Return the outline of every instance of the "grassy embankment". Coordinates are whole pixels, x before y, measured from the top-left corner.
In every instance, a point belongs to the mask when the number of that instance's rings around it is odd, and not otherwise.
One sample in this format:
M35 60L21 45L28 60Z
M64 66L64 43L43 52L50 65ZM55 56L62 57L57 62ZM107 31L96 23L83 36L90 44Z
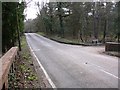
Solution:
M74 39L69 39L63 38L56 36L48 36L45 34L41 32L37 32L38 34L43 36L49 38L58 42L69 44L78 45L89 46L93 46L95 44L87 43L83 43L78 40ZM105 52L104 50L103 53L108 55L120 57L120 52L112 51L114 52L109 51ZM101 43L100 45L102 45ZM103 45L104 47L104 44Z
M37 32L38 34L51 39L55 41L67 44L79 45L88 46L92 44L90 43L84 43L77 39L67 38L58 37L56 34L56 36L52 35L54 36L49 36L41 32Z
M15 73L10 73L9 82L9 87L12 88L40 88L40 86L36 71L35 70L33 62L33 59L30 53L26 40L25 36L22 36L21 41L22 51L19 52L19 56L18 60L16 60L14 64L15 66Z

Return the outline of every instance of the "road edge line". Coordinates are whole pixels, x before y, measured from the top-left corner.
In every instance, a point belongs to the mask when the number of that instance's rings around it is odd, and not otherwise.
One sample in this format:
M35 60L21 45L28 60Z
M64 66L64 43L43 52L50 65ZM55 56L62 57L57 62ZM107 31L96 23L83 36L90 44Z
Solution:
M30 50L37 61L44 73L46 77L52 88L56 88L55 84L53 82L46 71L41 63L34 52L30 45L28 41L27 40L28 45L30 49Z

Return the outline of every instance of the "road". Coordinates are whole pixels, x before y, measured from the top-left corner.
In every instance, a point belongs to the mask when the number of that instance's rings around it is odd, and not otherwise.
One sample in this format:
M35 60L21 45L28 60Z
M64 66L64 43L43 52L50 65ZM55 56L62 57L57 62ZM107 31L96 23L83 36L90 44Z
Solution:
M32 50L41 63L44 68L52 81L57 88L118 88L118 58L116 57L111 56L102 54L100 54L97 52L101 49L99 47L95 48L96 47L91 47L72 45L62 44L51 40L37 34L33 33L27 33L29 34L25 34L28 43L32 49ZM102 47L101 51L103 49Z

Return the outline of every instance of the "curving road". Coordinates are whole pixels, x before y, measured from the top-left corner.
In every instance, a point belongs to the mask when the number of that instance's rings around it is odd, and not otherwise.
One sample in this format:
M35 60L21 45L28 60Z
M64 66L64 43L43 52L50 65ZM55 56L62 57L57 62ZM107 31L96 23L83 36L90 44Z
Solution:
M34 33L27 33L26 36L27 41L30 46L31 46L32 50L40 61L42 65L48 74L50 78L57 88L118 88L118 58L116 57L105 55L99 54L98 52L99 50L103 50L103 48L97 47L87 47L74 45L70 45L58 43L56 42L39 35Z

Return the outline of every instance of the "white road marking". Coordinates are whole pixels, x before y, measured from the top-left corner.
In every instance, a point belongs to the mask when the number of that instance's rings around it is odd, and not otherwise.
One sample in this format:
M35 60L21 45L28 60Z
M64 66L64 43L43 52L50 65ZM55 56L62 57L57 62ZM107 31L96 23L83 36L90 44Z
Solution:
M98 67L98 68L102 68L102 67L95 64L91 63L92 65Z
M39 60L35 54L28 41L27 39L28 46L29 46L32 53L36 59L38 63L43 71L49 83L51 84L52 88L56 88L55 84L53 82L50 78L46 71Z
M118 79L120 79L120 78L104 70L101 69L99 70L105 73Z
M40 51L40 49L34 49L36 50L31 50L32 52L36 51Z
M97 67L98 69L96 70L99 70L109 75L114 77L115 78L120 79L120 78L104 70L104 68L98 65L91 63L87 62L88 63L86 64L86 62L83 63L84 65L91 64L91 66ZM64 53L63 50L57 49L58 50L62 53ZM75 58L72 56L71 56L71 57ZM74 62L74 61L73 60L73 62ZM78 63L78 65L79 65L79 64Z
M120 79L119 77L106 71L104 69L103 67L96 65L96 64L90 63L92 66L95 66L99 68L98 70L102 71L102 72L106 73L108 75L112 76L113 77L118 79ZM53 85L51 85L53 88L56 87L55 85L49 77L46 71L45 71L47 75L45 76L49 78L48 81L51 82L50 84L53 84ZM37 57L32 49L31 50L34 53L35 58L37 58L36 60L38 61L38 63L40 63L41 64L38 58ZM44 67L40 65L41 67ZM51 80L49 81L49 79ZM31 48L31 47L29 46ZM84 63L85 64L85 63ZM44 68L43 69L44 69ZM44 71L44 70L43 70ZM81 73L82 73L82 72Z
M96 65L92 63L91 62L92 65L97 67L102 69L98 69L101 71L109 75L114 77L115 78L120 79L120 78L104 70L103 69L101 66Z

